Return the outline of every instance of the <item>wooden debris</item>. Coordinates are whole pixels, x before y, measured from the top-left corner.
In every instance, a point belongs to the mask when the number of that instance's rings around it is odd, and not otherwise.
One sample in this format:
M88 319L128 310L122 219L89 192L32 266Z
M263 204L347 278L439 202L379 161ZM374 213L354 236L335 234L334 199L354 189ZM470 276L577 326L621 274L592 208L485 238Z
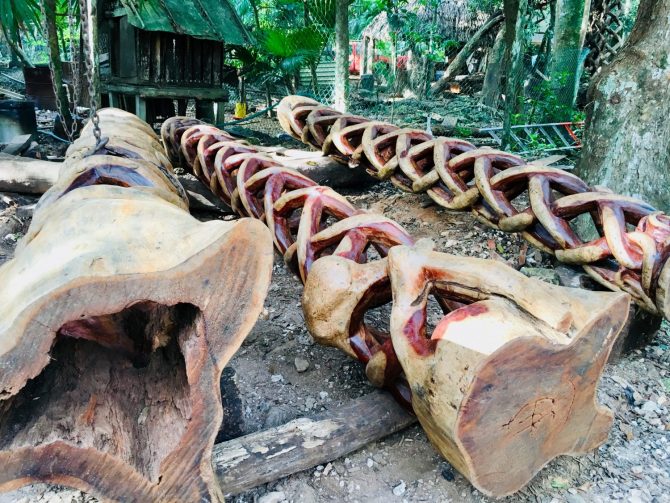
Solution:
M5 147L2 151L3 154L12 155L19 155L23 153L30 145L33 135L31 134L25 134L14 137Z
M215 501L223 499L211 468L211 451L223 416L218 385L222 369L252 327L261 310L270 279L272 263L271 237L265 226L252 220L200 222L188 215L186 197L162 151L153 151L158 142L148 126L124 111L100 110L102 131L111 141L92 156L85 157L93 129L87 125L79 142L72 146L55 182L38 203L31 226L17 247L15 257L0 269L0 491L12 490L35 481L77 487L107 501Z
M233 495L249 489L334 460L414 424L417 418L397 404L389 394L377 391L351 401L343 406L308 418L296 419L284 425L248 435L216 445L214 449L212 461L216 475L224 493Z

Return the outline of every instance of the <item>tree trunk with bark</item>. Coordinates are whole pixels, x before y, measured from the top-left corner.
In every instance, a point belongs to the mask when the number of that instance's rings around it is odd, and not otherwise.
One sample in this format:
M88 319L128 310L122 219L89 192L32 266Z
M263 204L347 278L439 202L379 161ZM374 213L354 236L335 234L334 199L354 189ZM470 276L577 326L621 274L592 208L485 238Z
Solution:
M504 126L502 148L508 148L511 138L512 115L518 110L519 98L523 94L522 80L523 59L526 42L525 27L528 8L528 0L505 0L504 4L505 26L505 66L507 70L505 93Z
M335 33L336 31L335 50L335 86L334 107L340 111L346 111L348 106L349 82L349 40L348 17L348 8L349 4L348 0L336 0Z
M498 103L501 92L501 80L504 63L505 46L504 41L504 27L498 32L493 46L489 54L484 80L481 100L483 104L492 107L496 107Z
M616 192L642 198L660 210L670 211L670 123L667 119L670 114L670 27L670 0L641 0L635 25L625 46L610 65L604 67L593 82L590 92L591 107L588 111L583 152L576 172L589 183L606 186Z
M435 94L444 91L451 80L461 71L465 68L468 59L478 46L482 39L489 31L497 26L504 18L501 13L495 14L485 23L479 29L465 45L454 59L449 65L440 79L433 83L430 90L431 94Z
M581 54L587 29L591 0L558 0L556 4L556 10L550 69L549 73L552 80L552 87L558 101L560 109L555 112L556 116L548 118L552 120L565 120L576 99L582 62Z

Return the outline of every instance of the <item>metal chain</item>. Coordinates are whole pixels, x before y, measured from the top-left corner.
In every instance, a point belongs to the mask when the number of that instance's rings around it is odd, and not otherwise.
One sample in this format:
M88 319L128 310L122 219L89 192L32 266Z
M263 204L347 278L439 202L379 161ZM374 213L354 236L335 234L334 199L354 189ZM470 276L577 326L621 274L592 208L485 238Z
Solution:
M89 21L89 14L87 4L87 0L79 0L81 22L83 37L84 57L88 82L89 99L91 111L91 121L93 125L93 131L96 143L89 155L94 153L104 146L107 142L109 138L103 138L99 124L99 119L97 111L99 107L95 82L95 57L89 39L92 28Z
M77 108L80 98L80 88L79 73L80 69L79 60L79 41L77 41L76 53L75 50L75 45L74 41L75 27L73 12L74 9L73 2L78 0L68 0L68 25L70 37L69 44L72 73L73 88L72 103L72 109L71 113L74 119L71 132L73 137L78 129L77 112Z
M60 51L54 56L49 50L48 66L50 71L52 88L55 98L57 115L60 117L63 129L69 141L72 142L74 138L74 130L71 130L68 126L68 122L61 112L62 108L62 102L60 99L59 90L56 84L54 76L55 76L55 67L53 62L56 57L60 60ZM46 34L48 33L47 20L48 18L46 10L45 2L40 2L41 6L41 11L44 19L43 28ZM76 119L70 112L70 119L76 125ZM55 17L56 12L52 13Z

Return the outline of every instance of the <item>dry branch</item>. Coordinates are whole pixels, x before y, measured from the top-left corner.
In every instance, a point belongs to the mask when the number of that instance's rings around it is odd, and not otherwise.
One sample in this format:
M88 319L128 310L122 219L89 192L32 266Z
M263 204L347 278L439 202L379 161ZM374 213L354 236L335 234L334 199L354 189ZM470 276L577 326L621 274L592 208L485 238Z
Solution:
M62 484L85 490L105 500L134 501L194 501L222 499L211 466L211 452L222 416L219 383L222 368L239 346L258 316L269 284L272 260L270 235L262 225L247 218L231 224L219 221L201 223L188 214L186 196L151 129L137 118L122 111L107 109L100 112L102 129L110 141L93 156L84 156L93 143L90 125L70 149L56 181L38 203L31 226L17 248L15 258L0 269L0 490L11 490L33 482Z

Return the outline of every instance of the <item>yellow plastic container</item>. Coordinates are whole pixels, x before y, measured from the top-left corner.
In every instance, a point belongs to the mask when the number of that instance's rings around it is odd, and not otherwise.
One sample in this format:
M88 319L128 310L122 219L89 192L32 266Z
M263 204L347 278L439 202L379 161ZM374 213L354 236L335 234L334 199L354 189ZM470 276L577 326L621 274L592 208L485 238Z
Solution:
M235 106L235 114L234 114L236 119L242 119L246 117L247 113L247 104L245 103L241 103L237 102Z

